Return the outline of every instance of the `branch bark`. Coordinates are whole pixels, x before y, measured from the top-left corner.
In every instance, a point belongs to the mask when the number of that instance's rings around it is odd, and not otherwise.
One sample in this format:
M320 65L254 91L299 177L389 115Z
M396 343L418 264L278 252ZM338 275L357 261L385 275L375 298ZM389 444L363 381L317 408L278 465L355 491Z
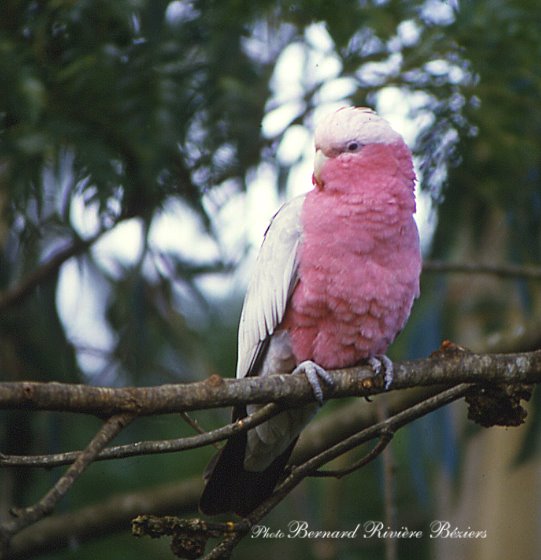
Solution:
M79 544L118 532L127 530L131 519L143 512L147 514L166 515L173 511L179 514L187 514L194 511L202 488L202 478L185 480L140 491L115 495L110 499L95 505L91 505L78 510L44 519L14 536L11 542L10 552L6 555L4 560L27 560L31 557L66 548L75 543Z
M303 479L317 471L321 466L352 449L385 433L394 432L408 423L466 395L471 388L471 384L463 383L444 391L408 409L374 425L329 448L296 467L291 472L277 487L272 495L253 511L244 521L249 527L254 526L291 492ZM237 534L232 536L228 535L210 552L202 560L215 560L229 557L232 551L247 534L246 528L243 524Z
M405 411L397 413L393 405L388 406L393 417L358 431L358 422L373 422L373 418L358 418L354 429L350 417L341 430L321 430L317 438L309 438L310 426L306 431L308 437L302 437L296 457L300 461L270 499L251 515L247 522L254 523L269 511L304 478L311 475L325 463L368 440L381 437L418 417L463 395L471 384L483 386L494 384L514 385L541 382L541 351L525 353L485 355L471 353L451 345L447 345L428 359L396 363L392 389L425 386L431 392L438 386L452 386L441 395L426 397L426 389L422 389L421 402ZM304 376L273 375L265 378L234 380L214 376L204 382L156 387L115 389L53 383L0 383L0 408L64 411L95 414L101 417L108 417L120 414L130 418L140 415L160 414L252 402L257 403L272 401L277 403L264 408L269 415L284 406L295 406L313 400L312 390ZM383 380L374 374L371 368L365 366L332 372L336 388L325 398L340 398L350 396L368 396L382 391ZM40 528L54 522L57 516L23 530L12 538L13 549L6 559L33 553L21 542L37 542L32 540ZM247 429L244 425L232 424L209 434L201 434L183 440L178 449L186 448L186 440L202 438L198 443L202 445L231 434L233 430ZM50 538L61 530L56 526L56 532L50 528L33 550L45 549ZM218 546L208 558L212 558L234 544L230 537L227 543ZM100 445L92 448L85 461L94 461L104 446ZM200 488L200 483L194 484L191 504L194 508ZM152 452L162 452L168 450L164 442L146 442L158 444ZM331 420L323 418L320 427ZM77 520L77 514L71 514L74 524ZM363 411L375 407L357 407ZM248 427L255 419L248 419ZM392 391L386 397L393 397Z
M106 501L64 514L59 514L42 520L13 537L9 554L5 560L26 560L31 557L67 547L73 542L82 543L126 530L131 519L143 512L148 515L167 515L174 511L178 514L188 514L197 510L197 505L203 482L201 476L191 479L177 482L139 491L116 495ZM369 403L359 403L358 401L340 408L332 413L312 421L303 433L292 458L292 464L298 465L353 434L359 432L377 421L376 407ZM421 402L437 393L434 388L418 389L376 397L389 399L389 415L393 415Z
M116 414L129 413L139 416L180 412L245 404L274 402L284 406L296 406L313 401L312 389L304 375L277 374L264 377L237 379L225 379L215 375L204 381L186 384L174 384L142 388L110 388L58 383L14 382L0 383L0 409L19 409L85 413L106 417ZM391 390L438 385L453 385L461 382L480 383L537 383L541 381L541 351L507 354L477 354L466 351L453 349L438 352L426 359L396 363L394 367L394 378ZM357 396L368 396L383 392L383 378L376 376L369 365L331 371L335 385L334 390L326 389L325 399Z
M42 498L35 504L26 508L16 510L12 512L13 518L4 522L0 526L0 542L2 553L9 551L11 537L30 525L51 513L55 506L66 494L74 483L94 460L96 456L134 417L128 414L114 415L107 420L85 449L79 453L78 457L65 473Z
M208 445L225 439L233 435L250 429L259 425L279 413L282 409L277 405L270 403L253 414L217 429L202 433L198 435L168 440L139 442L118 446L113 446L103 450L95 457L95 461L124 458L143 455L170 453L189 450ZM78 456L81 451L31 456L6 455L0 454L0 467L35 467L50 468L72 463Z

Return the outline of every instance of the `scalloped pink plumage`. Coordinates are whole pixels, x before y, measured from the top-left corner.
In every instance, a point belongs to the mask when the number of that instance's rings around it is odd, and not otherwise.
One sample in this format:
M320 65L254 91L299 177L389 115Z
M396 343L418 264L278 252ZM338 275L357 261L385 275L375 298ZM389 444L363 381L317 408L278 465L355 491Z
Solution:
M297 361L312 360L327 369L350 366L365 358L384 353L408 318L414 298L419 294L420 255L418 233L413 217L415 203L413 191L414 177L409 151L401 139L392 144L377 144L365 146L359 155L346 162L329 159L320 175L324 185L307 194L301 214L303 236L299 252L298 284L292 295L282 326L291 334L294 355Z
M287 203L277 214L268 229L246 297L239 327L238 377L290 372L306 360L326 369L347 367L382 354L404 326L419 290L421 263L418 234L415 222L414 174L410 152L403 140L384 120L368 109L344 108L324 118L315 131L316 156L312 191ZM282 473L299 433L317 410L317 404L286 411L255 429L230 439L208 470L206 486L200 502L201 511L210 514L232 511L245 516L270 494ZM257 409L258 404L234 409L233 419L241 418Z

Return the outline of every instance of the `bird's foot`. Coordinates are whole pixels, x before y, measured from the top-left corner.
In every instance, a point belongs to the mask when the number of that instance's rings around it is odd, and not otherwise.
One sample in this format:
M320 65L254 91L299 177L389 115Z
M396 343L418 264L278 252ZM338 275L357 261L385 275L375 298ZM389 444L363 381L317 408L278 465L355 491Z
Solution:
M328 386L332 388L334 387L334 381L331 375L322 367L310 360L302 361L293 371L292 374L297 374L301 373L305 374L312 389L315 398L321 406L323 403L323 392L320 380L324 382Z
M373 369L376 375L382 373L384 381L384 389L388 390L391 385L393 380L394 366L392 361L385 355L379 355L377 356L372 356L368 359L368 363Z

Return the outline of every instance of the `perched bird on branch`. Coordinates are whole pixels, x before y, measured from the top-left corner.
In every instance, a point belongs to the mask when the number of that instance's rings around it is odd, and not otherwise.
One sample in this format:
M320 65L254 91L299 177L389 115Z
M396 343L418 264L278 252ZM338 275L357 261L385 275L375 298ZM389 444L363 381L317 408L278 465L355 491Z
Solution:
M323 384L333 385L327 370L353 366L365 360L384 374L387 387L392 380L392 362L384 355L389 345L405 325L414 300L419 294L421 263L418 232L413 216L415 210L414 175L411 153L400 135L392 129L388 122L367 108L345 107L323 118L315 130L315 163L313 177L313 190L286 203L274 217L266 233L244 302L239 329L237 378L289 372L306 375L313 389L315 403L287 410L246 433L234 435L209 465L205 476L207 480L200 502L201 511L210 515L231 511L245 517L274 491L301 431L323 402ZM233 421L255 412L261 405L235 406Z

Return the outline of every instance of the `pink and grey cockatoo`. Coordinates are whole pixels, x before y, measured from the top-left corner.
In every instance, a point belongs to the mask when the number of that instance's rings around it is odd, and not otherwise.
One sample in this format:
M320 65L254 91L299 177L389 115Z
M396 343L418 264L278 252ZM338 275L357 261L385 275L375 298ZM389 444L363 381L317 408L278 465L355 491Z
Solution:
M414 175L411 153L400 135L383 119L367 108L345 107L323 118L315 130L316 153L313 180L313 190L286 203L274 217L266 233L244 303L239 326L237 377L269 375L275 373L305 373L312 386L316 403L287 410L248 432L233 436L210 464L206 474L207 481L200 503L200 510L208 515L231 511L245 517L271 494L283 471L301 430L316 412L324 397L319 380L332 385L329 370L356 365L364 360L384 372L389 385L392 364L384 354L407 320L414 300L418 296L421 261L418 232L413 216L415 210ZM254 412L262 405L235 406L233 420Z

